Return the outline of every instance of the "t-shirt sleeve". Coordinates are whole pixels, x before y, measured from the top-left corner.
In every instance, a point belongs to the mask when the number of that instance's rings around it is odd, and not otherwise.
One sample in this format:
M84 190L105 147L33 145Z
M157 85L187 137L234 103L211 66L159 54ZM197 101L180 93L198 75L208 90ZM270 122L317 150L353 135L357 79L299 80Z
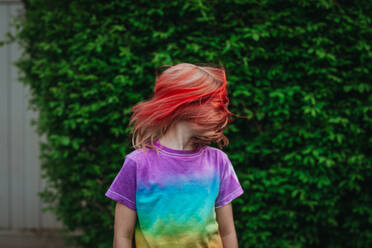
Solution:
M118 202L136 211L136 161L126 156L123 163L122 167L109 188L105 194L109 198Z
M244 193L244 191L239 181L232 164L230 160L227 155L223 153L222 165L220 171L220 183L219 192L215 202L215 208L219 208L227 204Z

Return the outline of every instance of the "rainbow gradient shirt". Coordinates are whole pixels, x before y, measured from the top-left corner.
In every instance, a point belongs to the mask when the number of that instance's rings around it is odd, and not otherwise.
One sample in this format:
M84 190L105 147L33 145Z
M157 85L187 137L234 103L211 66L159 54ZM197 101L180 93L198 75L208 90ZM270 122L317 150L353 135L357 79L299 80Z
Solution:
M227 154L220 149L205 145L193 150L177 150L161 145L157 139L154 144L159 148L159 153L152 149L138 149L133 151L125 156L124 164L104 196L121 203L137 212L137 220L135 230L135 240L136 248L223 248L219 232L215 209L224 206L239 196L243 194L243 190Z

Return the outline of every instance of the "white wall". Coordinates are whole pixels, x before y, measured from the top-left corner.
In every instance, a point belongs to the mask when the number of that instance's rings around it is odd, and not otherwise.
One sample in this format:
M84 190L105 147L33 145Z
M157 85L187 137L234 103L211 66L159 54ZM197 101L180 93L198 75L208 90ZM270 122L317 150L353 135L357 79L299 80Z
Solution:
M41 140L36 133L34 126L31 126L31 120L38 117L37 113L29 109L28 104L30 96L30 91L18 79L18 69L12 64L22 53L18 44L15 43L0 47L0 231L2 234L26 229L31 230L49 228L58 228L62 225L57 222L54 216L50 213L43 213L41 209L45 207L40 200L37 192L41 191L44 186L44 181L41 177L39 155L39 141ZM23 10L21 1L0 1L0 40L5 40L5 33L16 28L10 26L13 17Z

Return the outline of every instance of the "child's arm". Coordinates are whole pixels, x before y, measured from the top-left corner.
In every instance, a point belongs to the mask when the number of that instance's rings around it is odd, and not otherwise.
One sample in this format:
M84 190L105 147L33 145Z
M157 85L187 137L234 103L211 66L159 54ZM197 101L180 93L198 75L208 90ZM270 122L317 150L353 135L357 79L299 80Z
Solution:
M216 208L216 219L218 223L220 233L223 245L223 248L238 248L238 242L236 234L233 216L232 205L233 204L229 203L222 207L218 208Z
M114 234L113 247L116 248L132 248L132 240L137 218L137 212L118 202L116 204L115 213Z

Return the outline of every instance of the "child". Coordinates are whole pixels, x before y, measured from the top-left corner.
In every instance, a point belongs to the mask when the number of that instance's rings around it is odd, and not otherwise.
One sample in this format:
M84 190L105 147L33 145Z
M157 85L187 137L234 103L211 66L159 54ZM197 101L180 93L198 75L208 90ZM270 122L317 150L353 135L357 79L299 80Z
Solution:
M244 193L227 154L221 150L221 142L228 145L228 139L224 136L223 131L229 121L228 117L233 114L226 109L229 102L227 97L225 69L214 66L202 66L186 63L181 63L167 69L159 76L157 75L153 98L135 105L132 109L134 113L129 124L135 122L133 129L132 143L135 150L126 155L122 167L105 195L116 201L114 233L114 247L119 248L132 247L132 239L134 233L136 248L238 248L238 243L234 225L231 201ZM219 144L220 149L208 146L213 141Z

